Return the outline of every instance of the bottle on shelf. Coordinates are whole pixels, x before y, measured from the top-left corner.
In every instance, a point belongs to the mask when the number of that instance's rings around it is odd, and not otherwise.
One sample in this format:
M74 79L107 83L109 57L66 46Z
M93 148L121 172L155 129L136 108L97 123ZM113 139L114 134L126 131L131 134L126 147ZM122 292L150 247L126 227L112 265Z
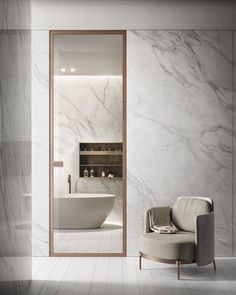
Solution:
M93 168L91 168L90 171L90 177L94 177L95 176L95 172Z
M86 166L83 173L84 178L85 177L88 177L89 176L89 172Z
M105 171L103 170L101 175L102 177L106 177Z

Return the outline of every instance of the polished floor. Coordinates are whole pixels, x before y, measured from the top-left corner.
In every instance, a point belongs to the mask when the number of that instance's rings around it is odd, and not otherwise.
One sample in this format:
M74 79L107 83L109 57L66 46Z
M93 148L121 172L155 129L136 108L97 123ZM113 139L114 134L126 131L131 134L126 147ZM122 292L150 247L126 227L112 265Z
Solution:
M54 237L54 252L57 253L122 253L122 227L118 223L114 224L107 224L109 223L102 225L102 227L98 229L78 230L55 230Z
M105 295L139 295L143 294L148 295L208 295L210 294L219 295L225 294L230 295L236 295L236 258L218 258L216 261L218 270L214 273L212 265L203 268L199 268L193 265L183 266L182 271L182 278L179 282L176 277L176 271L175 266L143 261L143 268L140 272L138 268L138 257L116 258L84 258L67 258L69 257L59 258L55 257L51 258L39 258L33 258L33 281L25 290L24 295L34 295L38 294L57 295L88 294Z

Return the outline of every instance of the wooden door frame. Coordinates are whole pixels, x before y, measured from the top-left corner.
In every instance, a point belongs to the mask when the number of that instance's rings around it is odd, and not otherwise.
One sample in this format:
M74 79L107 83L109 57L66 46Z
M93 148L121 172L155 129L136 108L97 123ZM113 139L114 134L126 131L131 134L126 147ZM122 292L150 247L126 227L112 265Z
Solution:
M82 256L83 257L122 257L126 256L127 239L126 238L127 231L126 204L127 174L126 176L127 158L127 142L126 121L127 123L126 114L126 44L126 30L50 30L49 33L49 256L74 257ZM54 212L53 208L54 170L54 121L54 115L53 117L54 106L54 36L59 35L107 35L122 35L123 49L122 47L123 55L122 86L123 103L122 126L123 154L122 157L122 252L116 253L58 253L54 252L54 229L53 220Z

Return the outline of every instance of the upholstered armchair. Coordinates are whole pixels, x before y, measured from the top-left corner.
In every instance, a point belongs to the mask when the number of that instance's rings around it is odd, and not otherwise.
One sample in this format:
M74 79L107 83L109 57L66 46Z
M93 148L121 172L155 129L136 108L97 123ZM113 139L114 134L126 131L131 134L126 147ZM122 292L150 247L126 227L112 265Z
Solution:
M214 269L216 271L214 243L214 209L213 202L210 198L198 197L186 197L184 196L177 199L171 211L171 220L179 230L176 234L161 234L151 231L150 227L149 214L148 209L145 213L144 228L144 234L141 235L141 249L139 255L139 267L141 270L141 259L144 258L164 263L177 264L177 278L180 279L180 268L181 264L195 263L199 266L204 266L213 263Z

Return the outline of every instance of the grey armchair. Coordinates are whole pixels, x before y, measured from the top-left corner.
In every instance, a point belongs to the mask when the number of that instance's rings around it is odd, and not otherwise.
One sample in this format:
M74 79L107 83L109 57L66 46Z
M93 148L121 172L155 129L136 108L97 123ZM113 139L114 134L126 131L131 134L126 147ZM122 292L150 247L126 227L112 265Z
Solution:
M215 258L214 233L214 209L213 202L210 198L198 197L179 197L175 203L171 212L171 219L179 230L176 234L160 234L150 231L149 212L150 209L145 212L144 229L144 234L141 235L141 249L139 253L139 269L141 269L141 259L144 258L164 263L177 264L177 278L180 279L180 268L181 264L195 263L199 266L205 266L213 262L214 270L216 270Z

